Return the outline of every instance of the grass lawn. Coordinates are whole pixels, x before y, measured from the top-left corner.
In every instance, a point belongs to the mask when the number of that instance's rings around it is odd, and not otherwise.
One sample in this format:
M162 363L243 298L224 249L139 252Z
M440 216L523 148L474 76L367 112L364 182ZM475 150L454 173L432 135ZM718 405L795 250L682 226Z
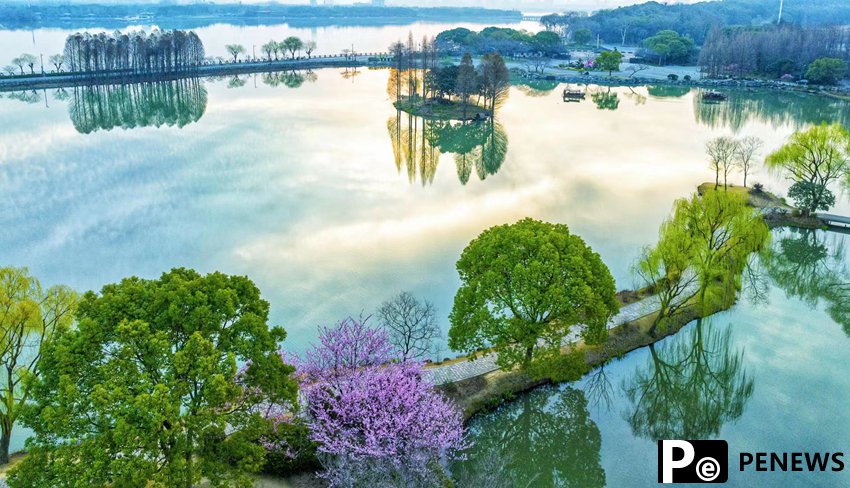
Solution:
M406 98L394 103L395 107L400 110L415 115L430 119L447 120L472 120L477 118L479 114L486 114L487 110L480 106L469 103L465 104L461 102L449 100L426 100L424 101L420 98Z
M751 188L729 184L725 191L747 197L748 203L751 207L760 208L773 207L791 209L793 208L788 205L781 199L769 192L764 190L757 192ZM702 195L714 189L714 183L710 182L702 183L698 188L698 193ZM724 191L722 184L717 190Z

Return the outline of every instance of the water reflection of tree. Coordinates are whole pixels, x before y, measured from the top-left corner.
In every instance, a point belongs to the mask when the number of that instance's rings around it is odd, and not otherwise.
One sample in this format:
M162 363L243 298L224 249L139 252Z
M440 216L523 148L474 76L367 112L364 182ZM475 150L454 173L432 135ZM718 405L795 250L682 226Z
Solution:
M406 172L410 181L414 182L418 179L423 185L433 183L441 154L453 154L459 180L466 185L474 169L479 179L483 180L498 172L504 162L507 153L508 141L507 135L500 123L491 119L480 121L448 121L428 119L412 115L402 111L397 111L396 115L388 120L388 130L392 143L394 158L397 170Z
M656 98L681 98L688 94L691 90L691 88L686 86L664 85L657 85L655 86L649 86L647 89L649 96Z
M298 88L306 82L314 83L317 79L317 77L315 73L309 70L305 71L292 71L284 71L264 73L261 78L263 83L271 87L285 86L289 88Z
M118 127L125 129L150 126L159 127L163 125L181 127L199 120L205 111L207 102L207 92L202 81L194 78L176 80L122 85L108 85L75 87L70 98L69 107L70 118L79 133L90 133L100 129L109 130Z
M823 301L831 318L841 325L846 333L850 336L850 274L844 260L845 254L843 235L810 230L796 229L775 242L771 254L764 259L767 272L774 284L786 292L786 296L799 298L813 308Z
M724 91L729 96L728 100L718 103L705 103L698 92L694 97L694 111L697 122L712 128L730 128L736 132L751 121L759 121L770 125L775 128L786 125L791 125L798 128L810 124L819 124L823 122L839 122L845 125L850 125L850 102L839 99L787 91L765 90L761 91Z
M609 110L613 111L618 109L620 102L618 93L616 91L612 91L611 87L607 87L607 89L597 91L591 94L591 98L592 100L599 110Z
M664 439L703 439L717 436L725 423L736 420L743 414L746 404L754 389L754 381L743 368L743 353L731 349L730 328L720 331L704 321L699 319L688 336L675 337L666 346L649 345L650 359L645 366L637 370L633 378L622 385L631 406L624 414L635 435L651 440Z
M454 472L459 486L516 487L601 487L605 485L605 473L601 466L601 433L589 415L588 403L582 391L566 387L562 389L543 388L524 395L519 399L494 411L486 419L487 425L478 432L464 462L458 464Z

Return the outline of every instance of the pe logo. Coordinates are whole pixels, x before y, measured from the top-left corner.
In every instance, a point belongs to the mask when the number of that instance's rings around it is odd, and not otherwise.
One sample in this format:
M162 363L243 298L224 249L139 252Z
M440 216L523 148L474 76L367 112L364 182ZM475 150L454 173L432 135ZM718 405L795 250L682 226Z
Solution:
M725 483L728 478L728 445L726 441L720 440L658 440L658 483Z

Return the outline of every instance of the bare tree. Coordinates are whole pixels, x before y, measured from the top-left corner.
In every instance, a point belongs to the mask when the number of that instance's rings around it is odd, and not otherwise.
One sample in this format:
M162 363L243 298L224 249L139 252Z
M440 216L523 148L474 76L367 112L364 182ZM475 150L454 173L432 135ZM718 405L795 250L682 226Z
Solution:
M733 166L733 159L737 149L738 143L734 138L723 136L710 140L706 145L706 151L709 157L709 165L711 169L715 171L715 191L719 186L719 179L722 171L724 180L724 190L727 186L727 180Z
M743 174L743 184L746 189L747 185L747 178L753 167L754 163L754 159L759 150L763 147L764 143L760 138L753 136L747 136L738 142L735 155L737 159L736 164Z
M402 292L383 303L378 310L377 316L382 326L389 331L391 341L402 355L404 360L413 359L422 359L432 350L434 341L439 337L440 333L436 319L436 310L432 303L425 300L421 301L408 292Z
M631 64L625 68L625 72L629 73L628 78L632 78L638 73L650 69L650 66L643 64Z

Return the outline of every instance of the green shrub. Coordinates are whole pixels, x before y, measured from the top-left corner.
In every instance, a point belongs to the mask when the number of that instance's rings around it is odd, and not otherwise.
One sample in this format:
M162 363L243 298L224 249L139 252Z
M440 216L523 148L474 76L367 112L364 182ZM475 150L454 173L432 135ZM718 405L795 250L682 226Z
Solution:
M268 441L279 446L288 446L277 449L269 450L266 455L265 463L262 469L263 473L279 476L286 476L299 473L319 470L321 466L316 455L316 444L308 438L309 431L303 420L297 419L290 423L283 423L278 426L274 435L269 436Z
M560 354L556 353L537 358L528 366L528 373L533 379L537 380L547 378L554 382L565 382L576 381L586 374L590 369L587 363L586 353L583 351L574 351L566 354Z

